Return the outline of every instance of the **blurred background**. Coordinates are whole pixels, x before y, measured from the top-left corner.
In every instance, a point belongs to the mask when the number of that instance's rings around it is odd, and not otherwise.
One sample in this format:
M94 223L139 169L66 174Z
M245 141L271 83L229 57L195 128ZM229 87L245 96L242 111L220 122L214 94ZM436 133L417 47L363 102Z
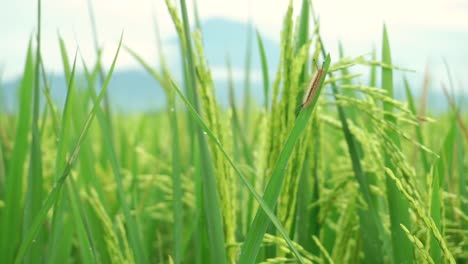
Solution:
M335 62L338 58L338 42L342 43L346 56L354 57L371 53L375 47L379 59L383 23L386 23L389 33L393 59L395 65L415 70L415 72L398 72L395 81L397 96L403 96L403 92L398 90L404 75L408 78L416 96L421 94L425 76L429 77L429 87L428 108L435 112L445 109L446 103L441 86L453 82L453 92L460 104L467 110L468 78L468 0L424 0L406 1L402 0L386 1L364 0L314 0L313 5L320 18L320 25L325 44ZM43 59L52 83L52 94L57 103L62 103L65 93L65 85L58 41L59 34L63 37L70 52L78 48L80 54L89 65L96 61L92 22L93 13L97 31L98 46L103 49L102 62L106 69L110 64L121 33L124 32L124 44L157 66L159 62L155 23L158 25L162 48L172 71L177 74L180 70L179 46L173 25L163 0L104 0L94 1L72 0L43 0L42 19L42 49ZM246 63L251 63L251 82L253 93L261 100L261 69L255 33L256 29L263 37L272 79L279 60L279 40L284 14L289 1L247 0L226 1L212 0L198 0L194 2L188 0L189 12L193 22L194 6L196 2L204 39L205 49L217 88L217 94L221 102L227 103L227 59L231 61L236 88L240 97L243 90ZM29 39L33 36L36 26L37 3L32 0L0 1L0 81L5 98L3 102L9 110L14 111L18 79L21 75ZM117 70L113 77L109 93L114 110L127 113L157 110L164 106L164 94L154 81L127 52L122 51L118 59ZM246 59L245 53L250 46L253 55ZM301 1L294 1L296 11L300 9ZM361 72L365 80L368 69L363 68Z

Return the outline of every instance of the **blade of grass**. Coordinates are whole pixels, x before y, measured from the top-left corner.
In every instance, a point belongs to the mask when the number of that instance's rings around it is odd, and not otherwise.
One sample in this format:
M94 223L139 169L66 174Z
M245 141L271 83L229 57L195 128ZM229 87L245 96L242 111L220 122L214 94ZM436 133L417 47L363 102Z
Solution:
M309 0L303 0L302 2L300 18L299 25L298 34L298 40L296 44L295 51L296 55L300 50L309 40L309 9L310 11L309 4L310 6ZM303 65L299 79L300 83L306 81L306 76L308 64L307 63Z
M420 156L423 169L423 176L425 177L418 177L421 179L419 179L421 183L422 189L426 190L427 188L426 183L427 181L425 176L430 172L430 165L428 160L427 153L424 151L419 151ZM405 77L404 80L404 84L409 107L410 111L416 116L418 115L411 90L407 79ZM422 126L421 128L422 123L419 123L419 125L415 127L417 139L420 145L424 145L424 139L423 135Z
M371 65L370 73L369 86L372 87L377 87L377 66L375 65ZM375 46L372 52L372 61L376 61L376 55Z
M210 247L211 262L221 264L227 261L222 222L223 224L218 192L216 188L216 179L214 173L213 163L208 148L205 136L201 129L197 126L195 140L198 144L199 149L200 167L203 172L203 196L205 211ZM185 45L186 49L183 54L186 59L185 69L187 70L187 82L191 91L193 96L192 101L198 114L201 109L199 105L195 75L195 65L193 59L193 55L192 42L190 36L190 28L187 9L185 0L180 0L180 4L182 15L183 29L185 38Z
M250 168L253 162L253 158L250 151L251 151L250 147L241 128L236 100L236 96L234 91L235 87L232 72L232 67L229 53L226 57L227 74L228 74L227 80L229 101L230 109L232 117L231 120L231 126L233 153L233 158L237 163L242 162L243 157ZM237 224L242 227L237 232L239 237L243 236L246 232L246 228L251 220L251 213L254 200L245 192L239 191L238 198L237 198L243 205L241 206L240 217L237 218L238 222Z
M177 264L181 263L183 258L182 253L183 231L183 209L182 198L183 194L182 187L180 165L179 163L181 159L180 154L179 134L178 132L179 130L177 122L177 117L175 100L173 92L170 96L169 103L170 111L169 111L171 127L172 131L172 157L173 197L173 213L174 221L173 228L174 250L174 263Z
M444 139L441 149L440 157L436 164L437 167L433 173L431 189L431 201L430 212L436 228L443 234L442 225L442 207L444 206L441 198L441 194L445 181L449 179L449 175L452 170L454 149L455 137L457 133L456 116L456 112L453 112L451 119L451 126ZM442 249L437 238L432 233L430 240L430 254L435 263L446 263L442 259Z
M456 113L457 121L462 132L465 137L466 140L468 140L468 131L465 126L461 115L460 114L459 106L458 108L457 106L453 96L450 95L447 88L443 83L442 85L443 91L448 101L452 111Z
M43 84L44 87L42 91L45 98L46 98L46 102L51 113L54 130L55 134L58 135L58 119L54 105L52 101L51 95L50 92L50 83L48 83L44 64L41 58L41 72L42 76Z
M4 145L2 137L0 137L0 186L3 186L1 187L0 188L0 197L4 197L5 193L5 189L6 173L4 158L4 153L3 155L4 149ZM2 113L4 112L0 111L0 115L4 114ZM0 126L0 130L2 129Z
M267 59L264 46L263 41L260 34L258 30L257 29L256 35L257 33L257 40L259 51L261 62L262 70L263 82L264 98L265 102L264 100L265 109L268 109L269 107L270 94L269 89L269 76Z
M81 249L80 253L83 261L88 263L96 261L96 257L94 244L85 213L78 202L79 196L71 192L75 190L71 183L67 183L67 188L63 195L59 195L53 211L53 216L50 247L54 248L58 246L62 247L64 252L55 250L49 256L48 262L55 263L60 263L66 260L69 256L63 253L72 249L72 240L67 244L62 239L62 233L68 228L72 227L74 221L76 227L79 244ZM59 35L59 42L66 81L68 89L62 114L62 122L57 137L58 140L55 170L55 181L59 178L65 162L67 153L67 144L71 135L71 130L74 111L72 100L75 94L74 87L78 49L75 53L71 71L69 63L66 47L63 40ZM71 206L73 219L68 218L68 211Z
M383 262L382 258L383 254L382 241L385 243L383 227L378 215L372 196L367 178L364 173L360 159L359 151L357 145L357 141L354 135L352 134L348 123L346 114L342 106L337 105L338 114L348 149L354 174L358 182L360 191L368 207L367 211L361 209L359 210L360 230L364 245L365 262L370 263L379 263ZM326 53L320 33L317 32L321 49L322 57L326 57ZM331 87L336 101L339 94L336 83L332 82ZM312 13L315 23L318 24L318 20L311 4ZM330 71L328 74L331 79L333 79L333 75Z
M274 208L275 206L282 187L285 175L285 169L295 145L299 137L304 130L320 94L326 74L330 64L330 58L327 54L323 67L323 73L320 77L315 95L309 107L301 110L287 139L276 163L263 196L266 203L269 208ZM254 263L259 250L262 239L269 225L270 220L261 207L258 209L253 222L251 225L246 237L239 260L240 263Z
M441 210L442 210L440 201L441 197L440 192L440 179L442 176L439 171L444 170L444 166L442 164L437 167L440 168L433 173L431 189L431 202L430 215L434 222L436 228L441 232ZM439 264L442 263L442 251L440 247L436 238L431 234L430 243L430 255L433 260L435 264Z
M69 125L71 117L69 114L70 110L70 98L72 98L74 77L76 66L77 51L76 49L72 71L70 68L67 54L65 49L63 40L59 36L59 41L64 69L65 76L65 80L67 87L67 91L62 116L62 121L59 132L56 136L58 141L55 168L55 176L54 180L58 179L63 168L63 165L66 159L66 143L69 137L70 131ZM63 198L68 196L66 192L63 196L60 192L54 206L51 225L52 227L49 246L53 249L61 246L61 251L51 250L47 258L47 262L58 263L61 259L63 262L63 253L67 253L72 248L71 240L62 240L62 234L67 231L65 230L72 227L71 219L66 216L66 208L69 206L65 198L65 202Z
M312 187L308 185L308 180L304 178L309 176L307 171L305 169L305 161L302 167L299 171L300 175L299 181L305 184L300 184L297 190L297 194L292 194L297 196L296 201L298 201L296 206L291 214L295 215L294 219L300 219L300 216L302 216L304 220L308 218L308 212L306 204L309 202L305 194L309 193ZM303 0L302 2L298 33L298 38L294 52L298 55L302 47L309 42L309 12L310 14L309 1L307 0ZM306 82L306 76L308 65L309 64L305 63L301 66L298 84ZM297 221L293 220L291 224L290 232L293 239L296 234L295 232ZM306 231L308 228L306 224L305 229ZM307 160L308 156L305 156L306 161ZM304 198L307 200L298 200Z
M465 169L465 165L464 163L466 154L464 149L465 143L461 134L462 133L457 133L457 141L456 145L457 159L458 181L458 191L461 201L468 199L468 183L466 179L467 172ZM468 213L468 202L461 202L460 208L462 213L466 216ZM462 219L461 228L464 230L468 230L468 221L463 221ZM468 252L468 245L466 242L462 249L463 252Z
M234 157L237 161L241 160L240 156L244 157L246 164L250 168L254 168L254 158L252 152L252 148L248 142L246 137L245 132L242 128L238 111L234 90L234 83L232 77L232 69L229 57L227 61L228 75L229 101L232 113L232 129L233 137ZM241 192L242 197L246 198L238 198L243 201L247 200L246 201L246 207L244 213L244 219L240 218L239 220L243 221L241 225L245 228L240 231L243 236L247 231L248 223L250 223L252 219L252 212L254 204L254 199L250 196L244 196L244 192ZM248 172L251 180L251 184L255 186L256 180L255 176L250 172ZM237 150L241 147L241 151Z
M193 223L195 232L193 242L195 250L194 254L197 263L204 263L208 262L210 253L206 248L213 248L207 242L206 236L208 232L204 215L204 206L203 187L204 177L212 177L208 175L202 175L202 161L209 165L209 160L204 160L201 156L202 148L200 147L198 137L202 134L191 117L189 112L186 112L186 122L189 133L190 151L190 160L194 166L195 196L196 211ZM185 2L181 2L182 12L184 19L182 23L179 17L177 10L169 0L166 0L166 5L170 14L177 32L179 39L181 54L183 79L184 83L184 90L190 102L194 104L196 109L199 110L197 93L194 69L192 44L190 38L189 23L186 9ZM220 230L215 231L211 229L210 234L219 233ZM212 217L220 216L217 212ZM219 210L217 206L214 211ZM205 149L207 146L203 146Z
M57 135L58 139L58 144L56 162L56 179L60 178L60 173L63 169L63 165L67 156L65 155L67 146L66 143L68 139L70 132L71 113L72 109L71 103L74 91L74 83L76 66L78 50L75 51L73 65L71 70L66 49L63 39L59 36L59 45L60 47L66 82L68 87L67 94L65 98L65 102L62 114L62 121L59 134Z
M426 108L427 100L429 93L430 75L430 71L429 64L427 64L425 70L424 80L422 90L422 94L420 98L419 113L419 115L424 116L426 112Z
M182 181L181 180L181 170L180 161L182 160L181 155L179 139L179 130L177 118L175 97L174 91L167 88L163 84L162 80L157 78L157 74L141 59L139 61L148 71L153 72L153 77L160 83L163 88L166 88L166 94L168 98L169 117L172 131L172 161L173 193L173 216L174 220L173 229L173 239L174 263L177 264L182 263L183 259L183 238L184 230L183 223L184 217ZM166 60L162 48L160 37L158 24L155 17L155 28L156 40L158 48L159 56L161 58L162 70L167 72L166 65ZM194 12L196 20L197 27L201 28L198 16L197 2L194 2L195 8ZM138 58L138 55L133 57Z
M122 38L121 37L117 51L108 74L99 95L94 104L92 109L88 115L87 119L75 144L71 155L68 159L60 177L55 183L52 189L48 194L39 212L36 214L30 227L27 231L17 253L15 263L21 263L23 260L27 250L39 232L40 231L40 227L44 221L50 208L55 204L62 187L70 173L73 165L78 155L82 141L83 141L87 134L94 118L97 110L98 109L110 82L111 77L114 70L117 59L120 49Z
M41 39L41 0L37 0L37 31L34 80L33 98L32 121L31 127L32 131L32 139L30 151L29 172L28 176L23 219L23 240L26 232L31 225L34 217L40 210L43 199L43 171L42 164L41 141L39 129L40 87L39 89L40 81ZM36 237L37 243L33 244L25 256L25 262L29 263L34 260L39 262L43 261L42 246L45 239L43 234Z
M86 212L82 205L84 203L80 198L78 191L75 186L77 186L76 182L70 177L71 181L67 183L67 189L69 202L71 206L73 221L76 227L76 234L77 234L80 247L80 252L84 263L98 263L97 252L93 236ZM71 256L69 254L65 255L64 253L64 262Z
M103 136L103 148L105 155L104 155L111 166L112 172L115 178L117 194L120 207L123 213L125 222L128 229L128 234L130 241L131 248L134 250L135 260L138 263L147 263L148 260L145 248L142 245L142 241L140 231L135 218L131 213L131 210L126 198L125 190L123 182L122 175L113 139L111 136L111 125L108 121L107 115L99 108L96 110L96 114Z
M232 132L233 152L233 156L236 162L241 160L241 152L240 147L237 143L240 139L240 129L237 125L237 121L238 109L236 101L235 88L234 82L232 74L232 70L231 59L228 53L226 56L227 79L228 93L228 98L229 102L230 110L232 114L231 122Z
M295 216L292 222L291 235L293 238L297 234L299 242L306 242L301 245L310 249L310 245L312 242L312 235L317 235L317 233L295 232L296 226L300 226L306 230L317 228L318 226L313 218L309 218L315 213L310 211L307 207L314 195L317 195L312 184L309 180L311 175L310 171L306 165L305 161L300 170L299 186L297 190L297 205L294 211ZM302 2L298 33L298 40L295 49L296 54L298 54L303 46L306 45L309 40L309 22L310 18L309 9L309 0L303 0ZM299 83L304 83L306 80L306 75L308 67L306 62L300 69ZM310 155L306 154L305 160L309 159ZM316 123L314 123L314 128L316 127ZM316 121L315 117L313 121ZM318 232L318 229L314 230Z
M4 98L5 98L4 95L3 78L4 70L3 65L0 65L0 113L2 113L6 112L6 104Z
M172 79L171 80L172 86L188 108L191 114L200 127L205 131L207 136L216 143L215 144L220 148L222 153L232 167L243 183L247 187L249 191L255 198L259 203L262 208L278 230L283 237L293 253L300 262L303 263L301 259L300 255L293 245L292 241L289 238L287 233L273 212L268 205L263 199L256 191L249 181L238 168L230 157L224 149L220 142L213 133L208 127L201 117L187 99ZM304 114L302 118L305 118L306 114Z
M297 214L297 221L296 225L297 241L308 251L314 255L318 256L320 252L318 246L313 241L312 237L315 236L319 237L321 228L321 224L319 218L320 206L316 206L310 210L309 206L310 204L319 200L320 196L320 179L321 173L319 169L321 134L318 122L317 113L314 117L312 130L314 136L312 153L306 156L306 160L303 165L300 187L298 191ZM312 164L311 168L308 164ZM305 233L304 230L308 230Z
M173 232L174 242L173 246L174 252L174 264L181 263L183 258L182 254L183 230L183 221L182 192L181 185L175 183L181 183L181 172L179 163L181 159L180 154L180 148L176 109L175 98L172 90L165 90L168 97L169 118L171 127L172 141L172 162L173 192L174 197L173 200L173 215L174 219ZM134 51L127 47L124 47L145 69L163 88L166 88L167 82L164 77L157 72ZM163 71L167 71L165 68Z
M80 148L80 164L79 162L80 177L77 179L80 184L85 187L87 194L93 196L96 192L99 199L99 203L106 208L111 208L112 205L106 194L104 182L98 177L98 167L101 161L97 159L97 155L94 151L95 144L93 140L90 139L83 141ZM93 66L94 70L90 72L83 58L81 58L85 76L87 81L87 94L84 95L76 105L81 107L75 110L73 116L75 130L75 134L79 135L81 127L86 119L90 107L93 106L88 104L96 100L96 81L98 72L96 66ZM90 205L86 205L86 213L82 216L86 215L89 216L91 232L93 234L101 234L105 232L105 228L103 228L103 220L100 215L96 213L95 209ZM112 257L108 251L108 245L105 236L100 235L98 236L94 236L92 240L95 245L97 253L99 251L99 260L104 263L111 262Z
M251 85L251 70L252 58L251 60L252 54L252 44L253 26L251 14L251 8L249 4L248 9L248 17L247 28L246 32L247 36L245 59L244 86L244 92L243 99L244 103L243 110L243 122L246 126L243 128L247 131L249 127L251 119L252 104Z
M409 240L406 234L400 225L410 228L411 224L409 216L409 205L407 201L398 189L394 181L387 175L386 179L387 197L389 207L389 211L391 223L391 233L393 260L396 263L412 263L413 255L413 245ZM393 77L393 70L390 68L382 68L382 89L387 90L387 95L393 98L394 96ZM384 24L383 32L382 63L392 65L390 46L386 27ZM387 135L396 146L400 147L400 143L398 134L388 129ZM385 166L393 171L397 171L397 167L391 162L389 154L385 153ZM384 119L388 122L394 125L397 125L396 118L391 115L384 114ZM393 106L387 102L383 102L384 111L389 113L393 112Z
M91 23L93 39L94 43L94 47L97 58L97 62L96 62L100 84L102 87L104 80L105 82L105 75L100 61L101 57L100 55L101 51L99 47L98 35L97 31L97 27L92 1L88 0L88 11ZM110 109L109 96L106 94L103 100L104 100L104 107L107 119L108 119L109 124L113 124L111 122L110 113Z
M179 138L179 132L176 109L175 96L174 91L170 89L166 89L166 94L168 98L168 109L172 135L172 174L173 182L172 186L173 196L173 216L174 220L173 227L173 239L174 263L177 264L182 263L183 259L183 232L184 234L183 219L184 215L183 210L183 194L181 176L181 168L180 164L181 158ZM144 62L142 58L138 56L135 52L131 52L134 57L152 74L156 81L160 83L163 88L166 88L166 80L163 81L155 71L151 69L148 64ZM163 72L167 72L164 53L162 51L162 46L160 42L159 29L157 24L155 21L156 39L158 46L159 55L161 58ZM198 19L198 10L195 8L195 15ZM197 18L197 20L198 27L201 27ZM197 6L195 2L195 7Z
M25 65L22 79L20 84L18 122L15 133L16 135L10 161L10 167L7 172L6 185L7 183L6 193L4 203L4 208L2 208L2 221L0 241L0 254L4 262L9 263L13 262L16 249L21 239L22 229L21 219L22 215L21 211L22 207L21 201L23 200L23 178L24 164L26 163L27 151L30 144L28 139L31 121L32 107L32 99L34 83L34 59L31 39L29 42Z
M248 143L247 137L242 129L241 123L235 98L234 87L232 76L232 70L230 61L228 60L227 66L228 70L229 82L229 100L232 112L232 117L234 133L238 135L238 139L240 141L242 148L242 154L245 159L248 166L253 167L254 159L250 145Z
M195 25L197 29L201 30L201 24L199 15L198 6L198 1L196 0L194 0L193 4L194 6L194 15Z
M299 38L296 44L296 52L298 52L302 46L308 42L309 38L309 9L310 11L309 4L309 0L303 0L302 2L300 18L299 25ZM307 65L308 64L305 64L303 69L306 69ZM303 79L306 76L302 76Z
M357 123L357 116L356 111L357 111L356 107L351 106L347 108L346 112L349 118L355 123ZM349 89L345 89L343 92L344 95L354 98L356 97L355 92L354 90ZM339 49L340 59L342 59L345 57L344 54L344 50L343 46L341 42L339 42ZM347 76L350 74L348 68L344 68L342 69L341 70L341 75L343 76ZM345 79L341 82L345 85L351 85L352 81L348 79ZM363 156L364 154L362 147L359 143L358 147L360 155Z

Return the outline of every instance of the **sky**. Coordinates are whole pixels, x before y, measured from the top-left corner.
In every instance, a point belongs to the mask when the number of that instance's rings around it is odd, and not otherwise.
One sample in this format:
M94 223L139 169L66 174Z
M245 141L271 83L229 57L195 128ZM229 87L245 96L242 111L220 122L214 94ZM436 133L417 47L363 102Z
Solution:
M413 68L421 74L428 62L432 71L437 72L445 71L443 59L449 64L461 87L468 85L468 48L468 0L395 0L391 1L371 0L314 0L314 7L320 18L321 31L331 51L336 50L338 40L342 41L350 55L355 56L367 53L374 47L379 47L382 33L382 26L385 21L389 32L394 54L403 54L401 58L396 55L397 61L404 66ZM81 54L89 65L95 60L93 39L88 7L91 2L95 14L100 46L104 48L103 60L106 65L110 64L120 35L124 31L124 44L146 57L148 61L158 61L154 35L154 19L159 25L167 57L178 51L178 47L166 44L175 34L164 0L90 0L43 0L42 15L42 51L46 68L52 72L61 72L61 61L57 38L59 34L64 38L70 53L78 47ZM3 80L11 80L17 78L21 73L25 58L28 40L36 30L37 10L36 0L0 0L0 72ZM278 41L288 0L234 0L230 1L216 0L197 0L199 13L202 20L213 18L223 18L236 21L247 22L250 16L254 25L265 37ZM140 67L128 54L122 53L117 64L117 69L132 69ZM301 0L293 1L296 15L300 8ZM193 1L187 1L189 5L189 13L193 15Z

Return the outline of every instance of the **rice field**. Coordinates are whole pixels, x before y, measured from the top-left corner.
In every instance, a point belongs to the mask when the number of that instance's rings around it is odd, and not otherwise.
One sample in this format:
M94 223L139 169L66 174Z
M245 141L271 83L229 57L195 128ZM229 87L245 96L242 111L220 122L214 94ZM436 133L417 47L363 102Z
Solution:
M468 116L461 111L454 94L445 89L449 108L444 112L433 115L425 97L415 97L408 81L397 83L394 73L411 71L392 64L391 36L383 24L380 54L350 57L339 54L329 54L322 39L318 18L309 1L303 0L299 17L294 17L292 5L284 12L279 66L274 77L270 76L261 34L257 31L254 46L261 53L263 101L252 97L252 88L247 80L244 87L234 87L230 72L229 107L223 107L218 101L210 67L205 56L202 29L197 21L189 21L186 2L165 1L180 43L182 79L176 79L167 66L162 49L160 67L153 67L145 58L126 45L124 32L110 68L106 71L99 62L90 65L75 51L68 50L63 39L59 39L67 91L64 106L57 106L51 98L51 91L41 49L41 0L38 0L38 30L30 41L18 94L17 108L13 113L0 108L0 263L7 263L266 263L468 263L468 129ZM157 112L126 115L113 111L108 99L108 89L120 53L130 53L164 90L167 99L166 108ZM394 96L396 87L404 87L407 99L399 100ZM235 88L244 90L241 100L234 95ZM84 65L84 73L76 71L77 65ZM84 77L85 82L77 81L79 75Z

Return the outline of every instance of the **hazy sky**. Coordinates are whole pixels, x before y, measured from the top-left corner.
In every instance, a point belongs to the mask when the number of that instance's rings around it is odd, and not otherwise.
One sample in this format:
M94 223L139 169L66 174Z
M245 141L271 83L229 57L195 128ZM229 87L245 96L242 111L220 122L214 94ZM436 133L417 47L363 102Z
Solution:
M314 6L319 14L321 23L321 31L329 45L335 46L338 38L351 47L351 55L359 55L368 51L373 45L380 46L382 23L385 21L389 30L392 43L400 49L405 49L400 54L414 54L412 61L417 70L422 70L428 61L438 70L442 57L446 58L451 65L467 65L468 58L468 0L396 0L390 1L368 0L314 0ZM153 17L157 18L163 38L168 39L174 35L173 27L163 0L94 0L93 4L98 28L99 42L105 49L104 63L109 65L122 30L126 33L124 43L146 56L149 61L157 61L154 44ZM58 47L57 36L59 32L66 41L70 53L75 50L78 42L80 51L89 64L94 61L93 43L88 8L88 0L43 0L43 53L46 67L52 71L61 71L60 55ZM32 0L0 0L0 68L2 68L4 80L15 78L22 70L28 40L36 28L36 19L37 3ZM221 17L239 21L247 21L250 12L254 23L264 36L278 40L284 14L289 1L285 0L234 0L230 1L214 0L198 0L198 7L201 19ZM435 41L444 41L443 45L434 45L434 43L416 43L409 41L411 32L452 32L447 40L435 38ZM119 58L118 65L120 69L138 67L131 57L123 53ZM296 14L300 8L301 0L294 1ZM460 77L463 82L468 81L464 69ZM166 47L166 53L177 52L176 48ZM192 2L188 0L191 15ZM425 49L428 44L431 48Z

